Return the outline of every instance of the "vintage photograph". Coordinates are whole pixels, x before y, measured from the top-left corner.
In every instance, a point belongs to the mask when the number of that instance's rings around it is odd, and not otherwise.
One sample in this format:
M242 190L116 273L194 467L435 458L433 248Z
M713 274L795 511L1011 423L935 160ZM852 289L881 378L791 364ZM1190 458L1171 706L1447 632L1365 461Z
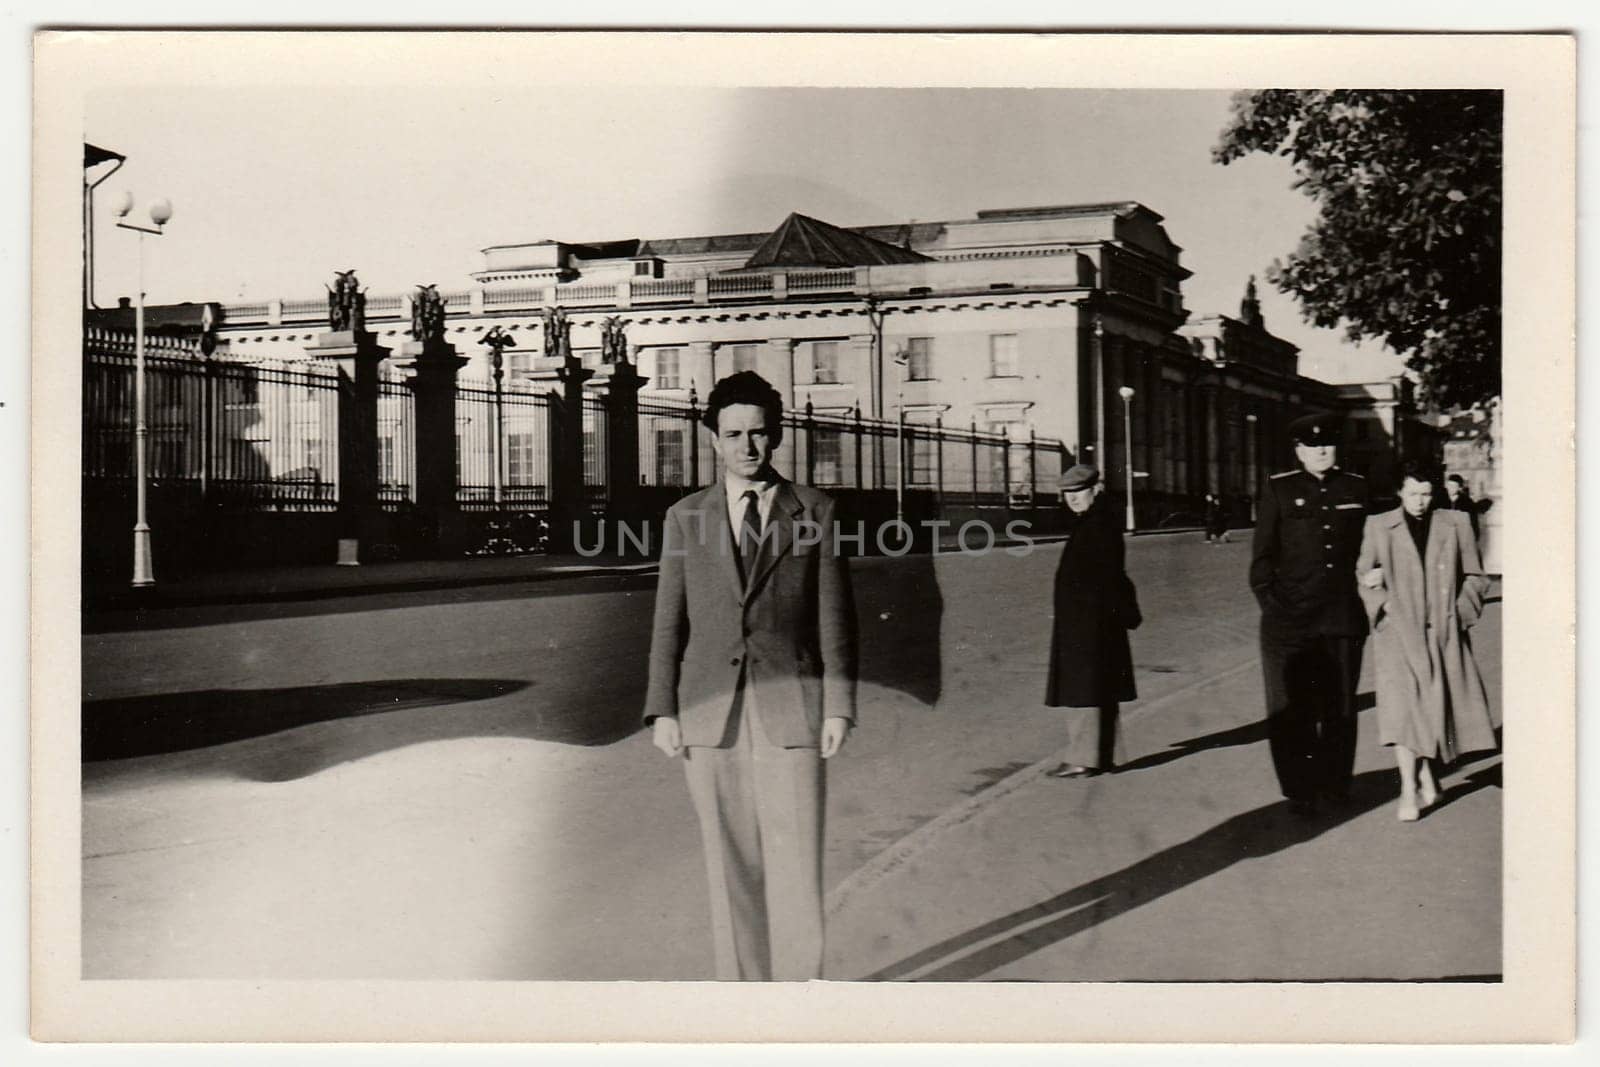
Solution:
M77 734L77 977L83 981L1082 983L1368 983L1499 987L1508 977L1504 751L1542 741L1505 695L1506 600L1531 578L1507 544L1507 458L1521 449L1503 377L1508 90L1461 81L1204 87L634 83L611 72L549 81L498 74L554 45L538 35L459 35L449 77L340 82L286 63L280 78L98 80L61 124L81 141L81 344L51 354L73 364L80 482L72 515L78 597ZM364 69L375 35L326 35ZM170 63L201 43L173 34Z

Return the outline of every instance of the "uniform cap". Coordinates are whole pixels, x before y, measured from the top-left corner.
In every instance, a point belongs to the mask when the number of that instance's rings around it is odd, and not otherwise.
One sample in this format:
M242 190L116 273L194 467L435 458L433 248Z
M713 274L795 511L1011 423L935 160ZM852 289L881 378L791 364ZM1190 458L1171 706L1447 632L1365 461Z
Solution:
M1099 472L1094 466L1085 464L1078 464L1069 468L1060 478L1059 486L1062 491L1079 491L1093 486L1099 481Z
M1332 414L1311 414L1295 420L1288 427L1289 436L1294 443L1309 445L1337 445L1340 440L1340 417Z

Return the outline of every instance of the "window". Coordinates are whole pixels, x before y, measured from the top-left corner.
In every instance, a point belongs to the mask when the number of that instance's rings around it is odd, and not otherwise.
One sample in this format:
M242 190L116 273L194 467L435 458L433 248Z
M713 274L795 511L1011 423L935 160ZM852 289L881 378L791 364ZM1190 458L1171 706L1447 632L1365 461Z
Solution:
M996 492L1008 492L1019 484L1026 488L1027 478L1026 456L1027 426L1023 421L1014 418L992 419L986 423L985 430L990 434L996 435L1005 434L1009 446L1002 448L998 441L984 447L990 458L989 488ZM1019 440L1023 443L1019 449Z
M662 348L655 351L654 387L660 390L673 390L681 388L680 377L681 348Z
M731 363L729 373L735 373L756 370L756 346L748 344L738 344L726 346Z
M907 340L907 375L910 380L930 380L934 377L931 361L931 337L914 337Z
M937 454L938 442L934 439L935 427L931 425L916 424L907 426L907 432L911 437L910 464L908 475L910 484L920 486L929 486L934 484L937 476Z
M395 486L399 483L397 465L396 442L394 436L385 434L377 437L379 484L384 487Z
M833 341L819 341L812 344L813 366L813 381L817 384L835 384L839 382L838 369L838 343Z
M684 434L680 429L656 429L654 438L655 452L654 484L660 486L682 486L686 485L685 470Z
M507 483L514 486L532 486L541 484L540 472L535 465L535 434L528 432L508 433L506 447Z
M323 441L319 438L308 438L303 441L304 458L304 469L300 474L308 480L319 480L323 465Z
M653 261L647 260L640 260L634 262L634 275L637 277L652 277L654 273L654 265Z
M1014 334L998 334L990 336L990 377L1018 377L1018 337Z
M830 427L817 427L812 434L813 455L812 460L814 484L820 486L836 486L842 484L842 442L840 430Z
M510 377L514 378L527 376L532 369L532 360L535 355L531 352L507 353L507 368Z

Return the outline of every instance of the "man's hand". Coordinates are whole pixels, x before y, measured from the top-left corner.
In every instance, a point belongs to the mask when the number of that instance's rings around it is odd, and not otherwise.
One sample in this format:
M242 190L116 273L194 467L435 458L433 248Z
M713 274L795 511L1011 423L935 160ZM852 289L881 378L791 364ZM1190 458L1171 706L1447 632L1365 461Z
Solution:
M680 723L676 717L662 716L653 720L653 744L669 758L678 758L683 752Z
M820 739L820 754L823 759L831 758L841 749L851 728L851 720L843 717L828 717L823 721Z
M1359 577L1360 584L1367 589L1381 589L1384 585L1384 576L1381 567L1375 565L1371 570Z

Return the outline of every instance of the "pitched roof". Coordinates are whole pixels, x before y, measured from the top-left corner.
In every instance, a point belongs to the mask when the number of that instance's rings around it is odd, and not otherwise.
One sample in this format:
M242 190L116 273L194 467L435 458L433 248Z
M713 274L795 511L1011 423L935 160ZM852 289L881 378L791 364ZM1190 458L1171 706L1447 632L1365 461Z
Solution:
M842 267L929 262L930 258L905 247L897 246L864 234L847 230L808 216L792 212L755 250L744 265L746 269L777 267Z

